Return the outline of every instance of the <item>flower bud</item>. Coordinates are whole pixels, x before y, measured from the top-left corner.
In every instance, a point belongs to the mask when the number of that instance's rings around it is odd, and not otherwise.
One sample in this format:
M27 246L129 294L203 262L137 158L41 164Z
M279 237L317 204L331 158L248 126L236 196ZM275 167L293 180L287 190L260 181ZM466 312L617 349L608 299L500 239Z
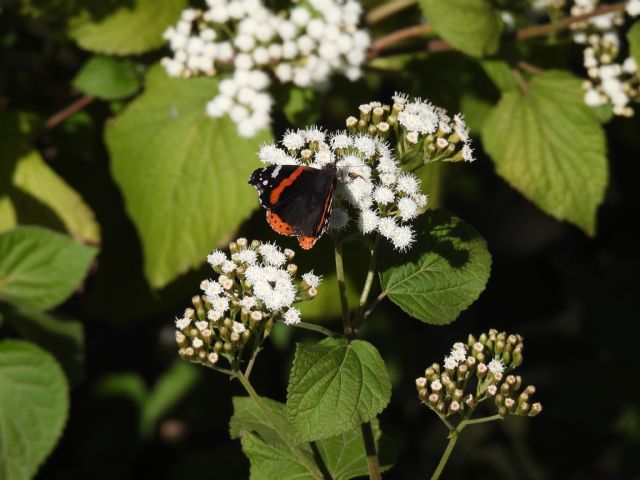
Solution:
M219 358L217 353L213 352L212 352L208 355L207 359L209 362L209 363L213 364L217 363L217 362Z
M206 352L203 350L202 350L198 352L198 359L201 361L205 361L205 360L207 356Z
M486 394L487 392L487 397L491 398L492 397L496 395L497 391L497 386L495 385L490 385L487 389Z
M358 121L355 117L351 116L346 119L346 126L349 131L349 132L354 133L357 129L358 125Z
M242 334L242 341L246 343L251 337L251 331L249 330L245 330Z
M297 265L291 263L287 265L286 269L287 273L289 273L290 276L295 277L297 273L298 269Z
M230 340L233 344L234 343L238 342L240 338L240 334L236 332L232 332L230 336Z
M531 407L528 414L529 416L533 417L537 415L542 411L542 407L541 403L538 402L531 405Z
M175 334L176 341L179 347L185 347L186 343L186 337L182 332L178 331L176 331Z
M436 393L431 393L428 398L428 402L432 405L436 405L439 400L439 395Z
M237 253L238 249L236 242L230 242L229 246L229 250L231 254Z
M186 358L193 358L195 354L195 350L191 347L189 347L184 350L184 354Z
M226 353L230 353L233 349L233 345L230 343L226 343L228 342L224 343L223 349Z
M515 404L515 401L511 398L506 398L504 401L504 406L510 411L514 408Z
M246 249L248 245L248 241L246 238L242 237L236 240L236 245L237 243L238 248L242 249Z
M292 261L293 260L295 256L295 252L291 249L287 249L289 248L285 249L283 253L288 261Z
M517 409L517 414L520 415L525 415L528 413L529 409L530 408L528 403L526 402L521 402L523 403L519 403Z
M427 379L424 377L420 377L415 380L416 388L419 389L425 388L427 384Z
M423 389L419 389L418 394L419 399L423 401L427 398L428 394L428 392L426 388L421 388Z
M214 352L218 353L222 350L223 346L222 342L218 341L214 344L213 348Z
M460 410L460 406L459 402L454 400L455 401L452 401L449 407L449 411L452 413L455 413L459 411Z
M374 124L378 124L382 118L385 112L383 108L379 106L380 107L376 107L373 109L371 119Z
M229 328L231 328L233 324L233 320L232 320L229 318L225 318L223 322L224 327Z

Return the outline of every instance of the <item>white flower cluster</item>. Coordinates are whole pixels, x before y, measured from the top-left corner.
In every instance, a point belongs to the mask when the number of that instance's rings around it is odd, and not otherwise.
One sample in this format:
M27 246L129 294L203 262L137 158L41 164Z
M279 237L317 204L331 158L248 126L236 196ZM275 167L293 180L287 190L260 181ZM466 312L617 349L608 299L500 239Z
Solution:
M632 57L621 58L622 54L620 34L620 29L625 23L624 12L613 12L593 17L581 22L577 22L571 25L573 32L573 38L576 43L586 45L583 54L583 62L589 77L582 85L585 91L584 100L587 105L597 107L611 104L614 114L624 116L633 116L634 110L629 104L633 101L640 99L640 77L638 73L638 67ZM592 12L600 6L600 0L575 0L570 12L572 16L584 15ZM640 15L640 0L628 0L626 8L626 13L631 16Z
M403 172L386 142L377 137L362 133L350 134L345 132L329 135L314 127L303 130L290 131L285 134L280 145L272 144L263 146L259 153L260 161L269 164L302 164L321 169L330 164L335 164L338 178L330 229L341 230L348 225L353 213L358 219L358 226L361 233L366 234L377 232L392 242L395 249L402 251L409 249L416 236L409 222L425 210L428 198L420 190L420 181L412 174Z
M300 87L319 87L326 84L333 73L341 73L351 80L359 79L370 41L368 33L358 28L362 7L356 0L309 0L279 14L271 11L259 0L207 0L207 10L188 9L183 12L179 22L164 33L174 56L163 58L162 63L170 76L214 75L220 67L232 67L234 72L231 78L221 82L219 94L208 103L206 109L208 115L214 117L229 115L237 125L240 136L250 137L269 125L272 100L267 90L270 84L269 72L282 83L291 83Z
M304 273L301 281L296 279L297 267L291 262L294 256L293 250L282 250L274 244L255 241L250 243L244 237L230 244L230 255L218 250L214 251L206 259L218 275L217 279L202 280L200 287L203 294L193 297L193 308L187 308L183 316L175 321L177 342L180 348L180 355L190 360L211 365L216 364L220 356L225 356L233 369L238 367L244 347L253 339L258 341L253 343L255 349L268 336L274 323L280 320L289 325L300 323L300 311L292 305L298 301L315 298L321 279L312 272Z
M430 143L429 147L434 158L440 156L454 158L457 151L461 160L471 162L475 160L470 138L469 130L461 114L456 114L451 120L446 111L418 98L409 102L406 95L396 93L394 97L394 110L399 109L397 116L398 124L406 129L406 140L411 144L417 144L422 140Z

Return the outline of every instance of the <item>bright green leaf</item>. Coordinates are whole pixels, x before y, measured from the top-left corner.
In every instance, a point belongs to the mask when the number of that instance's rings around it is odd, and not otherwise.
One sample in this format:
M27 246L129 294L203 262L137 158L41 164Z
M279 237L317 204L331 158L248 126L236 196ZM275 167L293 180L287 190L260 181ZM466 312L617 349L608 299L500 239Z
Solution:
M426 213L417 226L419 234L416 243L408 254L383 256L380 274L381 284L388 298L410 315L429 324L441 325L453 322L463 310L476 300L485 287L490 274L491 258L483 238L470 226L458 218L443 210L437 210Z
M433 25L437 32L457 49L472 56L484 56L494 54L498 48L503 25L498 12L489 0L420 0L420 4L427 18Z
M514 91L506 92L485 123L483 134L483 146L495 162L498 174L547 213L560 220L567 220L579 226L589 234L593 234L595 230L597 208L603 200L608 178L607 170L605 137L603 130L595 116L583 102L581 80L563 72L552 71L535 77L529 85L526 92Z
M181 273L202 263L207 253L231 234L258 204L255 191L246 183L251 170L258 166L256 154L260 144L270 139L266 132L249 140L238 136L235 124L229 118L213 119L205 116L205 103L216 95L217 80L208 78L184 79L169 78L161 68L154 68L148 76L146 92L137 99L107 128L106 139L111 154L113 174L124 195L127 209L136 226L142 242L145 261L145 273L152 286L161 288Z
M140 54L162 46L164 42L162 35L167 28L176 23L179 18L181 11L187 7L187 0L132 0L103 16L97 15L89 9L85 10L70 22L69 33L81 48L98 53L120 55Z
M78 384L84 378L84 329L82 323L74 319L57 316L48 313L19 308L15 308L5 312L6 322L23 338L36 344L54 355L64 370L69 382L73 386Z
M283 112L290 123L295 126L300 127L315 125L321 118L323 97L322 93L314 89L304 89L295 87L286 88L288 97L283 107Z
M96 249L76 242L66 236L38 227L20 227L0 235L0 299L13 304L40 310L52 308L67 299L85 276L92 260L96 253Z
M349 431L372 419L384 409L390 400L391 387L384 363L375 347L367 342L356 340L348 345L345 340L329 339L312 346L298 344L289 381L287 397L287 413L299 441L306 441L329 437Z
M631 55L635 59L636 65L640 66L640 20L637 20L632 26L628 32L627 36Z
M498 89L504 92L518 88L518 83L511 68L508 63L502 60L494 59L483 59L480 63L484 71Z
M100 227L96 221L93 212L78 193L61 177L47 165L41 156L36 150L32 150L29 154L19 159L13 173L13 186L9 190L9 196L14 206L19 224L40 224L56 228L61 221L61 229L65 230L73 237L79 241L92 244L99 244L101 240Z
M313 478L302 466L258 409L250 397L233 397L234 413L230 422L230 434L232 438L242 438L243 450L251 462L251 479L289 478L278 473L282 471L299 473L301 478ZM357 428L333 437L322 439L315 442L325 465L335 480L346 480L368 475L366 456L361 430ZM269 413L269 418L276 418L291 431L292 427L288 422L284 404L262 397L263 402ZM308 444L297 445L310 459L314 455ZM390 464L384 452L380 452L383 471L389 468ZM373 421L374 436L378 444L381 435L377 422Z
M33 478L41 464L49 455L58 441L66 421L69 408L69 392L64 373L55 360L50 354L27 342L11 340L0 341L0 478L7 480L27 480Z
M90 95L106 100L113 100L125 98L134 94L140 87L140 77L136 63L129 60L103 56L94 56L85 63L73 80L72 85L85 94Z

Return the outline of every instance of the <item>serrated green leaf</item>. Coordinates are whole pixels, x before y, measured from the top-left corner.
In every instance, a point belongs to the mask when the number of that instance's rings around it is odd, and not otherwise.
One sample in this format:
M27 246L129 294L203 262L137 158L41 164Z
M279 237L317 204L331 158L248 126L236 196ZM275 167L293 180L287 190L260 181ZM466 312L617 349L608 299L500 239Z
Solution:
M640 20L637 20L632 26L627 33L627 37L629 44L630 53L636 63L636 65L640 66Z
M71 318L53 315L48 313L21 308L15 308L4 312L6 322L23 338L34 343L54 355L63 368L71 386L77 385L84 378L84 329L82 323Z
M78 241L98 245L101 241L101 230L90 207L85 203L83 198L61 177L47 165L42 157L35 149L19 159L15 166L13 174L13 185L8 191L8 195L11 200L16 213L16 220L18 224L38 224L65 231Z
M233 397L234 413L230 422L230 434L232 438L242 438L244 451L251 462L251 479L289 478L278 474L279 471L297 471L304 478L314 478L305 470L300 468L298 461L288 452L286 445L267 422L265 417L256 407L252 399L248 397ZM332 478L336 480L346 480L368 475L365 449L360 427L336 436L315 441L319 453ZM270 415L287 426L288 432L293 430L288 421L284 404L267 398L261 397ZM392 466L384 453L380 451L382 472ZM374 439L378 444L381 436L377 421L373 420ZM314 455L308 444L299 445L310 459ZM244 440L248 436L252 438L248 442Z
M229 118L213 119L205 116L205 103L216 95L217 80L209 78L181 79L169 78L159 66L149 73L145 93L130 104L106 130L106 141L111 154L113 175L124 196L127 210L139 233L145 258L145 275L153 287L162 287L188 269L200 265L210 250L229 236L257 205L255 193L246 182L251 170L258 166L256 153L260 145L271 137L265 132L249 140L237 135L235 124Z
M425 322L436 325L441 325L453 322L463 310L476 300L485 287L490 274L491 258L483 238L470 226L448 212L441 210L426 212L415 227L419 233L415 244L408 254L391 254L382 256L380 275L382 287L388 298L410 315Z
M472 56L484 56L494 54L498 49L503 25L498 12L488 0L420 0L420 5L427 18L433 25L437 32L457 49Z
M572 222L591 235L595 230L597 209L603 199L608 180L604 131L595 116L583 102L581 80L565 72L552 71L537 76L530 82L527 91L511 91L504 94L487 119L482 134L484 147L495 163L498 174L543 210L558 219Z
M67 419L69 407L69 397L68 388L64 374L55 360L50 354L27 342L11 340L0 341L0 478L7 480L27 480L33 478L41 464L49 455L57 443Z
M140 54L162 46L164 42L162 35L167 28L176 23L179 18L181 11L187 7L187 0L133 0L104 15L98 15L89 8L70 21L69 34L78 44L83 49L98 53L120 55Z
M518 88L518 83L508 63L502 60L494 59L485 59L479 62L480 64L487 75L498 89L504 92Z
M72 81L73 86L85 94L90 95L106 100L113 100L125 98L134 94L140 87L141 80L137 65L133 61L129 60L103 56L94 56L85 63Z
M391 387L384 363L376 348L368 342L356 340L348 344L343 339L327 339L314 346L298 344L289 381L287 397L287 415L300 441L316 440L347 432L372 419L384 409L390 400Z
M38 227L20 227L0 235L0 300L21 306L41 310L52 308L67 299L85 276L92 260L96 253L96 249L76 242L66 236Z

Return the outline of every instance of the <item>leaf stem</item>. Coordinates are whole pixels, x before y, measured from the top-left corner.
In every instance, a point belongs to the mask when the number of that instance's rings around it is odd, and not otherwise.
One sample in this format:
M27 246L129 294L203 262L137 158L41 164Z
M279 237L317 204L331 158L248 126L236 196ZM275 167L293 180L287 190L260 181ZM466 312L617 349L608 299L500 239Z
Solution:
M362 316L363 320L364 320L370 316L373 311L382 300L387 296L388 292L384 289L371 303L367 309L364 312Z
M381 474L378 455L376 449L375 441L370 421L365 423L361 424L361 429L367 456L367 463L370 480L381 480Z
M292 326L321 333L329 337L339 337L343 336L341 333L335 332L320 325L304 322L300 322Z
M402 28L388 34L381 36L372 43L368 53L368 58L371 59L379 56L381 52L396 44L409 39L430 35L434 33L434 27L430 24L420 24Z
M344 332L347 338L352 339L354 335L353 326L352 328L350 313L346 291L345 276L344 272L342 242L334 238L334 246L336 270L336 274L338 282L339 293L341 304Z
M46 131L54 128L63 122L72 115L83 109L94 101L96 97L89 95L85 95L80 97L67 106L55 113L45 121L44 128Z
M365 318L365 312L366 304L374 282L377 262L377 255L379 248L380 240L380 236L376 235L374 239L373 244L370 250L370 256L367 274L361 295L359 301L359 307L354 322L354 328L357 330L361 325Z
M280 437L299 461L315 479L323 480L323 475L307 456L295 443L286 432L286 428L277 421L275 416L271 415L267 408L265 407L261 397L257 393L247 378L242 372L238 371L233 376L239 380L260 411L265 421L269 423L272 428L277 432Z
M395 0L393 1L385 1L377 7L371 9L366 15L365 20L368 25L372 25L377 23L386 18L395 14L416 4L418 0Z

